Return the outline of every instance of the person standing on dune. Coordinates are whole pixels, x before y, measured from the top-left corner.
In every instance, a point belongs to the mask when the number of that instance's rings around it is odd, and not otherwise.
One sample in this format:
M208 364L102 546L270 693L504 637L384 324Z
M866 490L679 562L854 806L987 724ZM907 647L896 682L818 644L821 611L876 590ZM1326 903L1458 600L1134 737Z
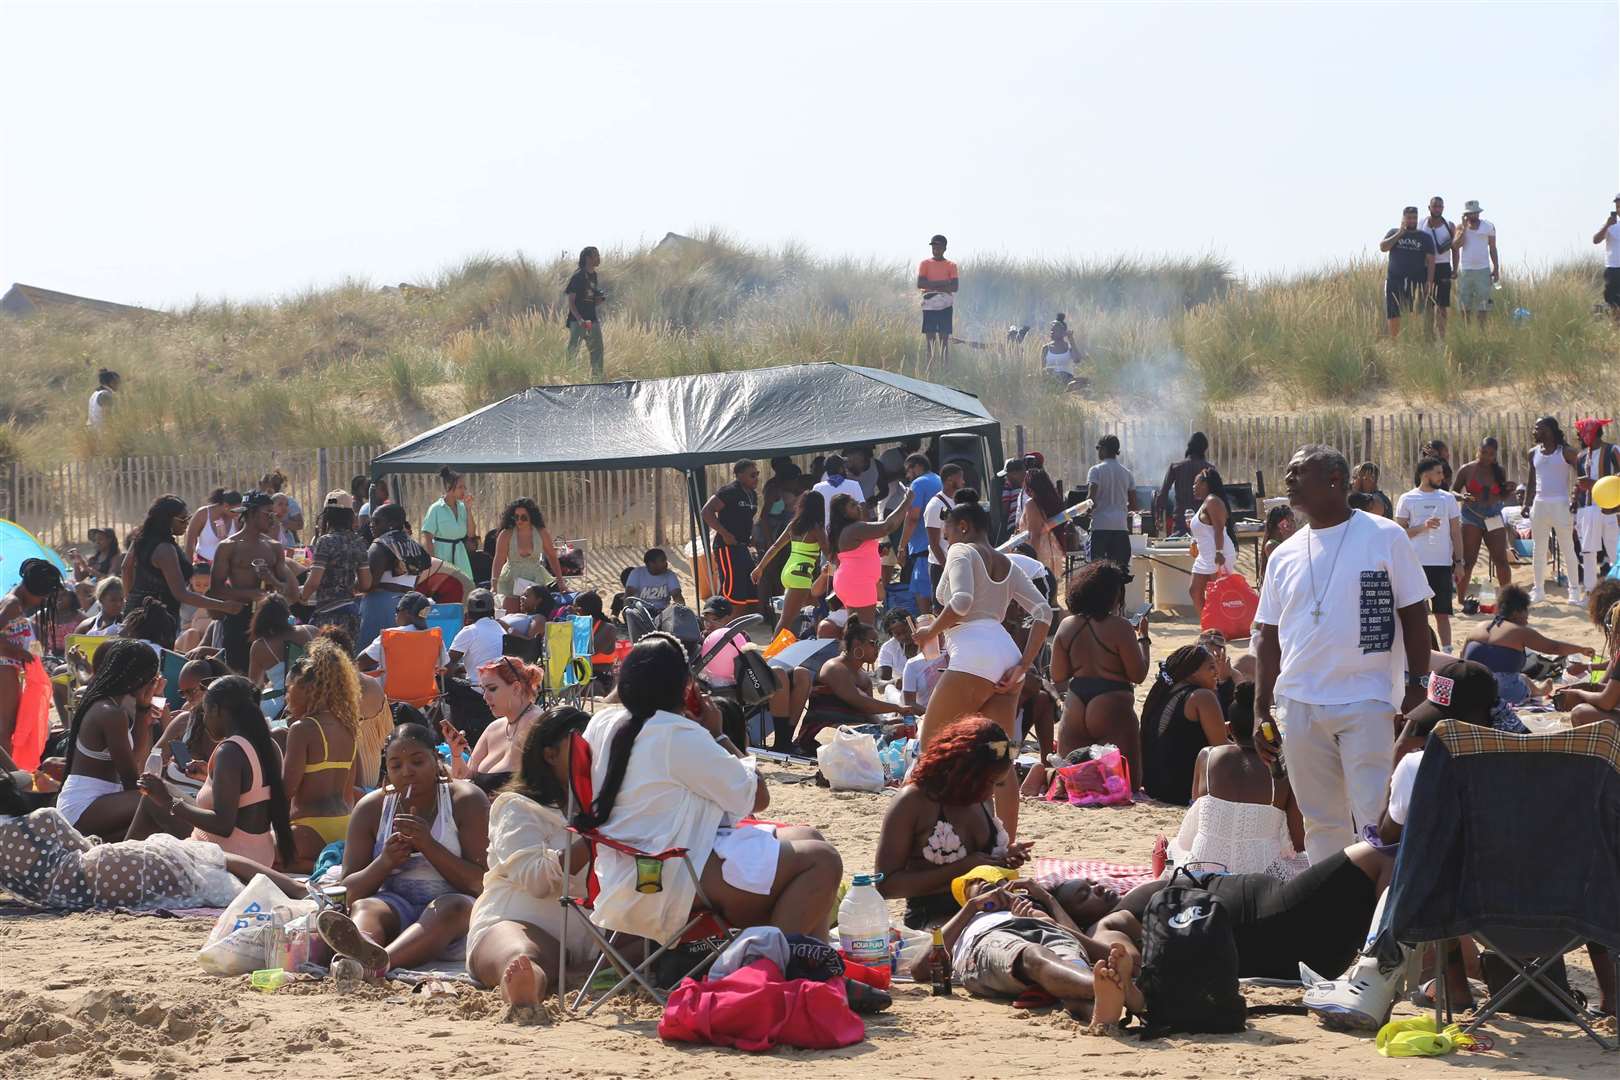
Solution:
M568 313L564 323L569 328L568 359L573 360L582 342L586 346L590 359L592 380L601 381L604 375L604 344L596 307L606 299L598 288L597 269L601 261L598 249L588 245L580 252L578 269L570 278L565 290Z
M936 234L930 239L931 258L922 260L918 267L917 287L921 295L922 319L922 331L925 337L928 367L931 371L936 358L942 363L948 360L948 349L953 327L954 298L959 286L958 268L955 263L945 258L947 239L944 235Z

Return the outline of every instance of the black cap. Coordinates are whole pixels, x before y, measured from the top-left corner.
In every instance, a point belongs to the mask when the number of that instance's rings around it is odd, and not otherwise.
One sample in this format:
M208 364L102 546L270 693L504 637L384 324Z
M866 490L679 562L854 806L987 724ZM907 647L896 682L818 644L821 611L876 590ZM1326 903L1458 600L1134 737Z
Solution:
M1488 727L1490 714L1498 702L1499 693L1497 681L1490 669L1475 661L1454 660L1429 675L1426 701L1406 714L1407 722L1420 731L1431 730L1441 719L1455 719Z
M1027 468L1026 459L1022 457L1010 457L1005 459L1003 468L999 475L1004 476L1008 471L1022 470Z
M273 506L273 496L260 491L252 491L243 497L239 506L233 508L235 512L246 514L261 509Z
M496 606L495 595L491 590L483 588L476 588L466 595L465 610L468 615L493 615Z
M421 592L411 591L400 596L396 606L396 610L405 612L413 617L418 617L433 605L433 601Z
M702 607L702 613L722 619L729 618L735 610L733 603L727 598L720 596L711 596L704 603Z
M948 242L946 237L942 234L935 234L930 241L930 245L937 244L947 244Z

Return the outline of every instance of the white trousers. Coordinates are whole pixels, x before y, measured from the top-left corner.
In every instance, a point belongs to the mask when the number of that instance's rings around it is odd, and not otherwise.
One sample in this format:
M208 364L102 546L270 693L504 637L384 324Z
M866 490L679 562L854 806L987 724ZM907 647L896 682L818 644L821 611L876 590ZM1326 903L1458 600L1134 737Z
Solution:
M1538 497L1531 506L1531 526L1533 542L1533 579L1536 592L1544 592L1548 558L1553 541L1557 543L1569 586L1570 599L1577 599L1582 591L1576 579L1576 564L1573 540L1573 516L1564 500L1545 500Z
M1363 701L1339 705L1313 705L1278 697L1276 707L1289 780L1304 819L1306 854L1313 865L1333 855L1357 840L1363 825L1376 823L1385 805L1393 765L1394 711L1386 701Z
M1576 512L1576 530L1580 540L1584 588L1589 590L1596 585L1598 570L1598 555L1600 547L1606 552L1611 565L1617 562L1617 549L1620 545L1620 515L1606 514L1595 505L1588 505Z

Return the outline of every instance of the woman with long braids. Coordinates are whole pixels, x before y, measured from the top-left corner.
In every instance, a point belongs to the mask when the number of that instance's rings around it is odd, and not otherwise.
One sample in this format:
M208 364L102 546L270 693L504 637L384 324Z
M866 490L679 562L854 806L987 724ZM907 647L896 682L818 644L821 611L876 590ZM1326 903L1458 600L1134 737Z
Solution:
M684 648L673 636L656 631L642 638L622 662L618 690L621 706L598 711L584 732L591 749L593 801L572 823L649 852L685 847L705 893L729 923L740 928L764 924L825 940L843 867L837 850L823 840L780 837L768 828L737 825L740 820L767 807L770 796L753 760L723 736L720 713L712 703L690 694L692 675ZM690 877L677 862L664 863L660 891L639 891L636 859L604 847L598 851L596 869L601 887L593 920L600 926L665 943L686 923L696 891Z
M362 797L351 817L344 854L342 884L347 888L352 919L333 909L320 913L316 928L336 954L354 959L373 977L396 967L415 967L437 958L453 943L466 935L474 899L482 890L489 830L489 804L485 794L470 782L451 780L436 752L437 737L421 724L407 723L395 727L385 750L387 785Z
M19 565L19 582L11 592L0 597L0 750L10 755L20 769L32 771L38 766L48 733L50 700L49 681L37 652L38 641L32 616L37 613L46 642L55 636L57 599L63 581L58 567L42 559L30 558Z
M137 787L141 765L147 758L154 734L154 720L162 715L155 703L163 688L159 656L147 642L122 638L109 641L98 650L92 677L82 692L71 720L66 757L66 776L56 803L66 821L81 833L122 840L130 825L142 797Z
M1191 573L1190 594L1195 613L1200 619L1207 586L1217 575L1236 571L1237 547L1230 502L1221 474L1211 465L1200 471L1194 479L1193 491L1198 507L1188 521L1188 529L1197 546L1197 554Z
M922 647L943 633L949 661L927 704L919 735L923 749L945 728L967 714L982 714L997 722L1010 739L1014 738L1016 707L1029 667L1041 650L1047 636L1052 610L1025 572L989 543L990 518L975 490L964 488L955 493L956 504L946 513L940 539L948 552L942 578L934 596L943 613L929 626L915 631L914 640ZM996 810L1011 835L1016 836L1019 799L1016 782L1004 776L995 793ZM1032 625L1022 652L1002 624L1014 602L1032 618Z
M569 834L566 817L572 736L583 732L591 717L577 707L561 706L545 712L520 744L517 770L508 787L495 797L489 812L488 867L481 892L474 903L467 934L467 972L481 984L499 988L507 1003L534 1006L558 984L559 943L573 923L565 919L558 899L566 888L570 895L584 896L590 855L586 844ZM569 969L583 975L598 954L594 942L581 926L567 936Z
M1141 730L1143 777L1132 779L1154 798L1183 807L1191 803L1194 769L1201 750L1229 742L1224 716L1215 690L1218 676L1215 658L1202 643L1180 647L1161 662L1156 679L1143 704Z
M505 508L496 540L491 572L494 592L509 596L519 595L525 590L516 586L520 579L532 584L551 585L562 577L562 569L553 540L540 510L531 498L521 497L514 500Z
M213 681L204 694L202 708L203 722L216 744L208 762L207 777L194 800L175 797L162 777L148 773L138 783L145 796L126 837L134 841L158 832L209 843L261 865L290 866L295 856L288 802L281 778L281 757L259 705L259 689L241 675L228 675Z
M312 866L325 846L343 839L350 833L350 817L360 776L358 757L362 694L357 668L341 647L329 638L317 637L309 644L307 653L293 664L287 675L287 715L292 719L287 729L283 780L291 808L296 855L288 868L299 872Z
M243 606L240 602L215 599L192 589L192 566L174 539L187 533L190 517L186 503L176 495L168 494L157 498L148 510L145 520L136 532L122 566L121 575L125 584L127 605L134 609L148 596L155 597L178 624L181 606L192 606L223 614L237 614ZM172 637L163 647L172 647Z
M1054 582L1064 581L1065 546L1070 529L1069 525L1051 526L1048 521L1063 510L1062 499L1044 469L1036 467L1027 469L1024 486L1025 500L1018 524L1019 529L1028 533L1028 541L1035 551L1035 557L1046 567Z
M804 606L810 602L819 562L831 560L826 528L827 511L823 495L817 491L807 491L798 497L797 510L771 547L761 556L752 573L756 585L783 546L789 547L789 554L782 566L779 579L783 590L783 605L777 628L777 633L795 624Z
M910 504L904 501L884 520L876 522L867 521L865 504L849 494L841 493L833 496L831 503L831 519L827 529L827 547L834 561L833 588L844 606L867 626L875 626L882 572L880 540L893 534L903 520Z

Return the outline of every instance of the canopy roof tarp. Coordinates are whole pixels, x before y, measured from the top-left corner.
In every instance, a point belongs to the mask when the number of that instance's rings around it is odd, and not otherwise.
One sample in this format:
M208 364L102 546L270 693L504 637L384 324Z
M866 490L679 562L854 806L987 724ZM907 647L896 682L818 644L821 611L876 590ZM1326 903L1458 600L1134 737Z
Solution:
M0 519L0 595L4 595L19 584L22 563L31 558L43 559L56 566L65 580L69 575L68 569L61 557L25 528L9 520Z
M595 384L532 387L409 440L373 459L373 475L435 471L444 466L472 472L515 472L669 467L688 471L741 458L815 452L833 447L959 432L987 436L999 454L1000 426L973 394L877 369L837 363L815 363L699 375Z

